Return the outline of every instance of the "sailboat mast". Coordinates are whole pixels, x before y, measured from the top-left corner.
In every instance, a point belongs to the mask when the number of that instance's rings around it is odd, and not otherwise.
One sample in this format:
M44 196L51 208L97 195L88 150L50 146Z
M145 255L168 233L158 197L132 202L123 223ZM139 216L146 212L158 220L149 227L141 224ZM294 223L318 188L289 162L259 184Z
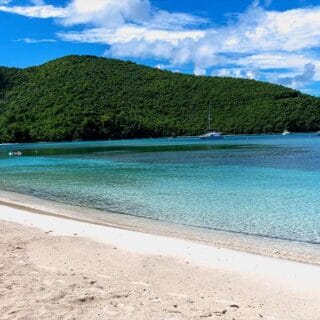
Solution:
M208 117L208 129L210 132L211 128L211 103L209 104Z

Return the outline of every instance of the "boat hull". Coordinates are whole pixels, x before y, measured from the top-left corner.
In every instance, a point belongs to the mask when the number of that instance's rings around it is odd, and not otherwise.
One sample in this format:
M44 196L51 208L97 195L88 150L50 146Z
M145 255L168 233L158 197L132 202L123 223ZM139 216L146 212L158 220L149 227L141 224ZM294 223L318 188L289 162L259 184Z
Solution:
M222 136L210 137L200 136L199 138L202 140L221 140L225 138Z

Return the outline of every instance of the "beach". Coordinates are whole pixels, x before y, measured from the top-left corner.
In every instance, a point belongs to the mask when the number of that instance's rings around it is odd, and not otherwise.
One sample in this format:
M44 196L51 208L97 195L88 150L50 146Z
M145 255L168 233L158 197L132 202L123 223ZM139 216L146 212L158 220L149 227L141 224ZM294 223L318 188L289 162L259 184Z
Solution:
M286 320L320 320L320 0L273 1L269 0L230 1L82 0L47 1L43 0L0 0L1 27L0 74L0 320Z
M320 267L310 264L296 262L253 254L199 243L188 240L107 226L28 211L1 205L0 209L1 215L1 253L0 308L3 319L203 319L299 319L319 320L320 278Z

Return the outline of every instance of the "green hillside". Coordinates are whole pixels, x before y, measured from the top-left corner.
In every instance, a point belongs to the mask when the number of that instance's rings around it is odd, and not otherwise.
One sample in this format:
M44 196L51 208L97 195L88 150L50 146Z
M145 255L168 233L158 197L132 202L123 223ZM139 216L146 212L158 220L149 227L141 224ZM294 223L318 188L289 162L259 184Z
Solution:
M53 141L80 139L96 139L169 136L180 135L195 135L205 132L207 128L208 104L212 104L212 128L227 133L262 133L281 132L285 129L292 131L320 131L320 99L281 86L250 80L214 77L199 77L168 72L117 60L85 56L68 56L50 62L38 67L23 69L0 68L0 142Z

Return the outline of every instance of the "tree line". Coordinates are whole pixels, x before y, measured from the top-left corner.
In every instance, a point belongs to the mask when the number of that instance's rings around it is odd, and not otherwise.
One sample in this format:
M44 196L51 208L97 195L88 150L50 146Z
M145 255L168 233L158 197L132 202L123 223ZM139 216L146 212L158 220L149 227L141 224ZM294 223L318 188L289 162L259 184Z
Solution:
M68 56L47 63L43 65L24 69L0 67L0 142L62 141L79 139L86 140L193 135L203 134L208 128L208 107L211 103L211 128L229 134L276 133L285 130L300 132L316 131L320 130L320 99L282 86L252 80L217 77L202 77L169 72L118 60L86 56Z

